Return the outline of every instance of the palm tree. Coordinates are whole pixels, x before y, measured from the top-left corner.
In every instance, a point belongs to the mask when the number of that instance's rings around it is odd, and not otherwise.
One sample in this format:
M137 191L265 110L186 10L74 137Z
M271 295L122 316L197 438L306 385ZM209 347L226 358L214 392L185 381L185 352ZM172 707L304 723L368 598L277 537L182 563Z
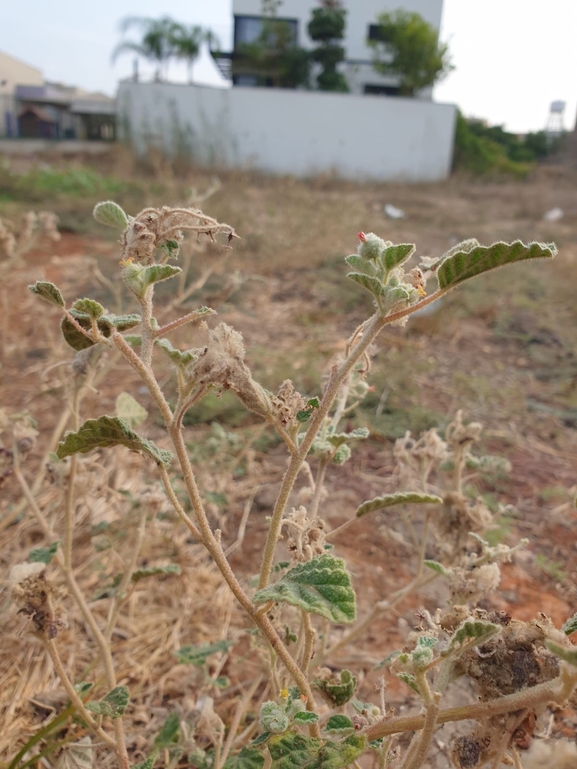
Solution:
M128 52L134 53L156 64L156 79L161 81L166 74L166 69L169 61L175 54L175 43L174 36L180 25L167 16L158 19L154 19L146 17L127 17L120 23L120 33L125 34L130 28L139 27L142 31L141 42L123 41L114 49L111 61L115 62L119 55Z
M192 69L194 62L199 55L202 45L206 42L211 48L219 45L217 38L211 30L207 30L200 26L194 25L177 24L172 31L171 38L175 57L184 60L187 65L189 82L192 82Z

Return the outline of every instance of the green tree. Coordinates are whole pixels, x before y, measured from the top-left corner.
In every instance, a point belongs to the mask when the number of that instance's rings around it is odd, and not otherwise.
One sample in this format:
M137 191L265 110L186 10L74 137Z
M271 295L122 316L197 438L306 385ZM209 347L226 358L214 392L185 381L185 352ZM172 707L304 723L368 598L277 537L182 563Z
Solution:
M157 80L165 79L169 61L175 54L175 43L174 36L179 25L169 17L165 16L159 19L155 19L147 17L127 17L121 21L119 29L122 35L134 28L138 28L143 33L140 42L126 41L119 43L114 50L112 56L113 63L122 54L130 52L155 64L156 68L155 76Z
M419 14L398 9L391 13L383 13L378 17L379 33L379 40L368 41L373 49L373 65L376 71L384 75L393 75L399 78L399 91L401 95L413 96L416 91L436 83L448 74L453 68L451 64L447 45L438 41L437 30L425 21Z
M314 9L308 27L308 32L311 39L320 44L312 52L312 59L323 67L317 78L318 90L327 91L348 92L349 88L345 77L336 67L344 60L345 50L338 42L344 38L346 22L346 10L342 8L338 0L324 0L319 8Z
M206 42L212 47L216 47L220 44L213 32L198 25L177 24L170 32L173 54L177 59L181 59L186 63L188 71L189 82L192 82L192 70L194 62L198 58L202 45Z
M233 73L237 75L242 74L256 75L264 85L285 88L296 88L300 86L308 86L310 71L310 57L308 51L297 45L292 28L286 21L277 17L277 11L280 4L277 0L263 0L263 12L262 27L258 38L252 43L244 43L236 49L233 64Z

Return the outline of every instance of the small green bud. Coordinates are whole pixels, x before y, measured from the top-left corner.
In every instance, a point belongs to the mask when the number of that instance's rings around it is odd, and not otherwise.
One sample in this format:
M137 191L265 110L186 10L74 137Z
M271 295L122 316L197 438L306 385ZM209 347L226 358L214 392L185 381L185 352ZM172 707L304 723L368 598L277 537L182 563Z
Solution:
M116 203L112 201L105 201L96 204L93 213L95 220L107 226L119 229L125 229L129 223L128 217L122 208Z
M288 729L290 721L283 708L273 701L267 701L262 704L259 719L259 724L262 731L278 734L282 733Z
M357 250L359 255L364 258L375 261L385 249L387 245L385 241L373 233L358 232L360 243Z

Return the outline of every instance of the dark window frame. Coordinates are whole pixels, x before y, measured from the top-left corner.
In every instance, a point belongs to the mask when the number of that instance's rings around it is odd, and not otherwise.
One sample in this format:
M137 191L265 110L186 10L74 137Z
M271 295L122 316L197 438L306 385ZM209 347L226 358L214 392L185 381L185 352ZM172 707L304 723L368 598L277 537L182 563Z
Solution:
M379 33L381 28L379 24L369 24L367 34L367 41L372 41L384 43L390 42Z
M399 86L378 84L365 83L363 87L363 95L389 96L394 97L399 95L400 91Z
M234 34L233 41L234 49L236 50L239 44L238 35L238 19L256 20L261 21L267 17L261 15L239 14L234 16ZM298 46L299 36L299 19L292 17L275 17L274 20L281 22L286 22L294 27L294 44Z

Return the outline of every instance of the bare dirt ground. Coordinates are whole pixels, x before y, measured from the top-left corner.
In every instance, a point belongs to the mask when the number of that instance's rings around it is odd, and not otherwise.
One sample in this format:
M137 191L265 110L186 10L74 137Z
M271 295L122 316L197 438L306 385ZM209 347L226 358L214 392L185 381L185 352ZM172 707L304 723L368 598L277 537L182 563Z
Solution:
M242 239L226 258L214 246L199 255L192 276L199 276L205 263L217 264L201 295L187 300L187 309L204 303L218 308L218 318L243 332L250 364L271 391L289 376L305 395L317 395L331 362L355 327L370 311L370 300L346 278L342 257L355 250L358 230L372 231L394 242L416 242L418 254L438 255L463 238L555 241L560 253L552 263L505 268L451 294L437 311L412 319L406 328L386 330L373 353L373 394L351 420L371 427L374 438L358 448L350 462L329 475L325 518L334 526L346 520L361 501L395 489L392 442L407 430L443 429L458 409L486 426L481 450L505 456L513 465L510 476L480 490L512 508L506 520L498 521L504 541L513 544L525 536L531 543L514 564L506 565L499 595L487 597L487 605L527 621L542 610L560 625L577 610L577 515L572 501L577 489L577 311L573 292L577 265L577 175L554 167L541 169L527 182L482 183L458 178L439 185L355 185L328 178L307 182L231 174L224 177L222 190L203 206L208 213L235 226ZM131 756L141 761L148 740L173 706L187 717L206 683L174 660L173 651L186 644L213 639L216 626L248 645L241 624L218 576L182 530L160 517L142 554L147 563L169 559L183 567L182 579L168 577L133 593L128 613L114 640L120 680L131 688ZM112 238L65 231L60 243L30 252L2 281L0 403L7 413L29 412L38 423L39 437L23 471L33 485L62 412L70 353L59 337L57 312L30 295L25 286L39 278L54 281L69 300L86 294L111 305L111 293L91 276L90 259L114 282L119 257ZM4 660L0 668L0 699L6 726L0 738L0 758L10 758L51 712L50 696L57 703L65 700L37 643L26 636L25 621L11 613L6 591L8 569L45 541L21 500L21 491L13 476L7 477L0 493L2 588L0 610L4 615ZM224 398L193 415L186 439L199 446L215 420L233 434L252 435L254 442L232 478L214 477L215 458L199 456L200 472L214 498L213 514L227 544L234 543L245 504L253 504L246 535L232 562L248 578L257 570L271 497L286 463L280 448L264 441L259 426ZM412 578L408 548L384 534L382 526L402 530L400 518L384 514L361 520L336 541L336 553L346 559L355 581L361 613ZM400 643L421 605L433 611L444 596L440 592L411 597L372 625L368 635L334 662L361 672L363 699L373 697L374 665ZM97 593L108 578L93 551L94 527L105 522L114 528L110 536L130 543L130 532L117 521L124 502L111 500L115 512L109 515L90 490L79 508L80 524L75 554L85 586L100 613ZM163 446L164 437L147 394L120 362L113 362L83 405L84 419L112 411L117 393L131 391L152 414L142 431ZM233 684L216 704L222 719L229 720L240 688L259 667L247 648L247 662L210 670L213 677L226 672ZM116 487L137 494L142 481L140 464L125 452L98 459L106 474L117 471ZM62 637L70 668L79 680L89 669L85 630L77 620ZM39 503L57 520L61 489L45 481L38 491ZM574 714L556 712L553 731L574 737ZM411 702L399 683L391 683L388 696L399 709ZM175 182L162 199L150 191L148 203L178 203L179 189ZM382 211L387 202L406 210L406 218L392 221ZM175 335L174 344L201 345L200 332ZM565 217L555 224L543 221L543 213L559 205ZM210 175L198 171L193 183L202 190ZM435 767L449 766L441 746Z

